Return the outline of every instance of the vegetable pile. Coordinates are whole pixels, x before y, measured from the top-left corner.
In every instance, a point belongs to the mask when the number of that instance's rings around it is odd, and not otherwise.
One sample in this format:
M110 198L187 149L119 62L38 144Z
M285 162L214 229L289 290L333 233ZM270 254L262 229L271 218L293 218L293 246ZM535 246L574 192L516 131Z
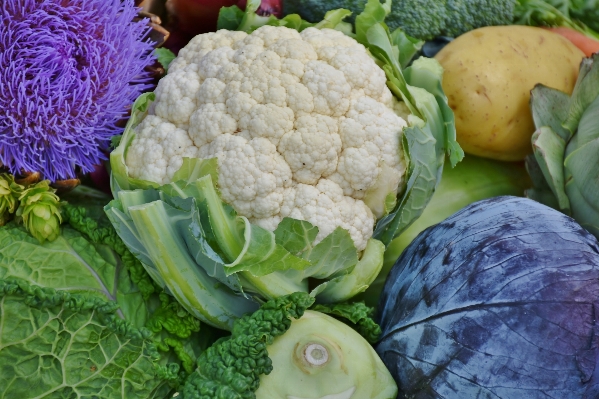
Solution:
M0 115L0 398L191 399L274 399L519 398L599 398L595 308L599 292L599 244L598 133L599 65L598 3L594 1L530 0L330 0L112 0L105 2L8 0L0 5L0 108L7 111Z

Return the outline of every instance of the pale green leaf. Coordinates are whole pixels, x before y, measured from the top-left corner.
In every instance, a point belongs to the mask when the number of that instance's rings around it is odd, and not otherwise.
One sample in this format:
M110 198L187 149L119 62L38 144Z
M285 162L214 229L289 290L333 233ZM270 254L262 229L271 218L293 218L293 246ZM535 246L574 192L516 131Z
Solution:
M282 220L274 231L276 242L285 248L291 253L296 255L307 250L312 247L312 244L318 233L318 227L317 227L306 221L285 217Z
M532 135L532 143L535 158L551 190L558 201L559 208L566 214L570 214L570 203L564 189L565 185L564 172L564 157L566 144L562 138L549 127L541 127Z
M567 94L555 89L538 84L531 90L531 109L535 126L539 127L546 126L550 127L556 133L567 143L573 135L561 125L568 115L569 103L569 97Z
M319 243L302 255L302 257L310 262L311 266L305 269L303 273L307 277L313 277L319 279L324 279L331 278L340 274L344 274L349 273L358 261L357 251L352 239L347 230L338 227Z
M366 290L379 273L383 264L385 245L376 239L370 239L362 255L362 257L350 273L337 277L323 283L315 288L311 293L319 303L333 303L345 301Z

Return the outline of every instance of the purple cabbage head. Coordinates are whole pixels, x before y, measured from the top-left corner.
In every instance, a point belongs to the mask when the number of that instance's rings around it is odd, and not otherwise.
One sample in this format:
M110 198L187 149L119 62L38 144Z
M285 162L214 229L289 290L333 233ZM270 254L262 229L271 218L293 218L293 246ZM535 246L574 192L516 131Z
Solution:
M138 12L132 0L1 0L0 5L0 162L13 173L36 171L52 181L74 177L76 166L83 172L88 172L105 157L101 150L106 149L110 137L123 131L116 123L126 116L131 104L140 93L150 87L150 75L143 69L153 62L152 43L146 38L149 29L146 21L133 21Z
M403 252L388 277L380 302L382 337L376 349L398 384L401 398L436 399L497 398L540 399L599 399L599 244L595 238L572 219L555 210L528 199L511 197L497 197L472 204L442 222L423 231Z

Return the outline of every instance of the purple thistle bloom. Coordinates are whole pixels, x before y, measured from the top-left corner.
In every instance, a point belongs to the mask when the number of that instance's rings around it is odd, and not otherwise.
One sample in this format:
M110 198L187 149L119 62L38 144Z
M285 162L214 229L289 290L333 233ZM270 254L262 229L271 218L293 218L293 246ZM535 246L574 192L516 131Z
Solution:
M110 137L123 131L116 123L125 117L136 97L150 87L151 78L144 68L154 62L152 43L146 39L149 29L147 21L132 22L139 12L131 0L0 0L0 162L12 172L37 171L51 181L75 177L75 166L83 172L88 172L105 157L102 150L106 150Z

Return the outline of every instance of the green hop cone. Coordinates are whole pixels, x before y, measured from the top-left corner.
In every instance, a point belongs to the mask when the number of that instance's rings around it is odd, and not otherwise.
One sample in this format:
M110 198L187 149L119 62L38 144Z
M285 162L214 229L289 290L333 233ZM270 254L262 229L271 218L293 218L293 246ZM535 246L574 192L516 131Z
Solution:
M579 76L571 96L551 88L538 85L532 90L531 105L533 116L537 130L532 137L533 155L527 158L527 168L533 182L533 188L526 192L527 196L572 216L580 225L599 238L599 117L599 52L582 61Z
M0 226L3 226L11 217L17 208L18 203L17 200L24 188L22 185L15 183L13 175L6 173L0 174Z
M52 241L58 237L60 233L60 224L62 220L60 209L61 205L59 197L55 194L55 190L51 188L49 180L44 180L31 186L23 191L18 199L20 203L16 213L16 215L23 223L28 232L42 243L46 240Z

